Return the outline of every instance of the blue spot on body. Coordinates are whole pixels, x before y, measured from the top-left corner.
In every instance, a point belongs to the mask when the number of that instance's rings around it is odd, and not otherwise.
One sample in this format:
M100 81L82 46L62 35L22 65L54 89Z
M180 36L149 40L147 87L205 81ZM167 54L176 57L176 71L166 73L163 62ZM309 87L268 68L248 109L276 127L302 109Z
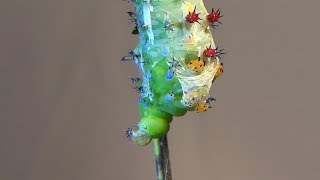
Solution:
M168 56L169 52L167 48L163 48L162 51L162 55L164 56Z
M169 80L173 78L174 74L173 70L169 68L166 74L166 79Z
M152 79L152 74L149 72L147 75L147 78L150 82Z
M148 44L146 43L144 43L142 47L143 52L144 51L147 51L148 49Z
M146 107L148 107L149 106L148 102L145 102L144 105Z
M142 103L143 101L142 97L139 97L138 100L139 103Z

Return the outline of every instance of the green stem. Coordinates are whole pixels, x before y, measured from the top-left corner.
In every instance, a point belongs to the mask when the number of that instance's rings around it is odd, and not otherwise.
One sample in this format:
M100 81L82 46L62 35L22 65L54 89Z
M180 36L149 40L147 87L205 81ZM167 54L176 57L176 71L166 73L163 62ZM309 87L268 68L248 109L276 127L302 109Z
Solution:
M167 137L166 135L162 137L157 139L154 139L154 151L156 168L157 176L157 180L172 180L171 171L170 161L169 157L169 153Z

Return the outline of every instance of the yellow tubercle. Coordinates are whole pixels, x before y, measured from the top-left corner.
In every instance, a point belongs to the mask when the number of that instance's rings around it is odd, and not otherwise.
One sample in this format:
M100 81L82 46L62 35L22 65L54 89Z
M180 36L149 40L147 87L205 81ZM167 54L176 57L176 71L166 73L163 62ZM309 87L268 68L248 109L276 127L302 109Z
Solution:
M199 113L200 112L204 112L208 110L208 108L211 108L210 104L206 102L202 103L197 103L195 107L195 110Z
M187 66L189 70L199 73L203 72L205 64L203 60L200 59L200 57L197 59L193 60L189 62Z
M182 5L181 9L183 10L184 14L188 14L189 12L193 12L195 8L195 5L191 4L193 3L187 2L183 2Z
M214 80L223 74L224 70L224 66L223 63L222 63L219 61L218 60L214 67L215 71L216 72L214 76Z

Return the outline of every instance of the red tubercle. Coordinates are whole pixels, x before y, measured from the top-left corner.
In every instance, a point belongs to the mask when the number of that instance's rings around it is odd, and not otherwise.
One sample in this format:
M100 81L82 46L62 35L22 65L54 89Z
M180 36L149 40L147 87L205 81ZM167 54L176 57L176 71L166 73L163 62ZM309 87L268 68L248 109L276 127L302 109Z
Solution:
M204 50L203 54L204 56L209 58L210 57L215 57L216 55L217 50L216 52L217 49L213 49L210 44L210 47L205 50Z
M203 55L208 58L212 58L219 57L220 59L220 55L222 55L226 53L222 51L225 49L218 50L220 49L217 47L215 49L211 47L211 44L205 51L204 49Z
M193 12L189 12L187 16L185 18L188 23L192 23L196 22L200 23L198 22L200 19L199 14L201 13L196 13L196 6Z
M217 11L213 11L215 10L212 8L212 12L208 15L206 17L208 21L212 24L216 23L220 23L221 25L221 22L219 21L222 16L223 18L223 15L221 15L221 12L219 8Z

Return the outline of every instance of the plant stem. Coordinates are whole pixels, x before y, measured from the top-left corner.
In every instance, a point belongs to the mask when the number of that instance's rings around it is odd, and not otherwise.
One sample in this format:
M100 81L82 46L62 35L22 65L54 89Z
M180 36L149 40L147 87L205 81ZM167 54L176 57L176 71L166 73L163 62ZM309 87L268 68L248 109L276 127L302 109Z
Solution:
M163 137L156 139L153 140L154 146L154 151L156 168L157 176L157 180L172 180L171 171L170 161L169 156L169 151L168 146L167 135L163 136Z

